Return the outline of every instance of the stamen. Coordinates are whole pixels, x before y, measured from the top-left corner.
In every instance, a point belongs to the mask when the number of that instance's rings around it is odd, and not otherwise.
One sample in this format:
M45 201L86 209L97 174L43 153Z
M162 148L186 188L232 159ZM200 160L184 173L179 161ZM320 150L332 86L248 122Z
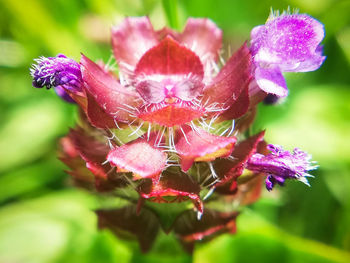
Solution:
M218 177L214 169L212 162L208 162L209 167L212 175L213 175L214 178L218 178Z
M187 143L187 144L191 145L191 143L189 142L185 133L181 126L180 125L180 129Z
M215 187L214 187L210 188L210 189L207 194L203 197L203 201L207 200L213 193L215 189Z
M129 127L134 131L132 133L127 136L130 137L134 135L135 134L139 135L138 132L142 127L144 123L143 121L136 129L137 130L134 130L133 129L130 125Z

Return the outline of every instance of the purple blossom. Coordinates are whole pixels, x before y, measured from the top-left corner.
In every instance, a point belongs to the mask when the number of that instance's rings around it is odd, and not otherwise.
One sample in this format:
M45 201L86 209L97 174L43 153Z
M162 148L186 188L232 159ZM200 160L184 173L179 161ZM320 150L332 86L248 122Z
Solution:
M309 185L308 181L305 177L314 177L306 172L316 169L318 166L314 164L311 160L311 156L305 152L297 148L293 149L293 153L284 150L281 146L271 144L266 147L271 152L266 156L259 153L255 153L249 160L247 164L247 169L259 173L264 173L268 175L266 179L266 187L270 192L276 183L280 185L283 185L286 179L295 179Z
M286 97L289 93L282 72L302 72L313 71L319 68L325 59L321 52L323 48L320 44L323 39L325 34L323 24L311 17L305 14L289 14L289 12L285 12L281 15L275 14L271 14L265 25L261 25L254 28L251 32L251 51L254 57L255 67L254 74L257 85L264 91L268 93L277 95L279 97Z
M33 64L31 70L31 75L33 79L32 85L37 88L42 88L46 86L47 89L54 88L56 92L60 97L69 102L74 102L65 90L65 89L69 90L73 92L78 92L82 90L81 86L82 84L82 77L81 73L80 66L77 62L69 58L62 54L59 54L55 57L42 57L38 59L35 59L36 64Z

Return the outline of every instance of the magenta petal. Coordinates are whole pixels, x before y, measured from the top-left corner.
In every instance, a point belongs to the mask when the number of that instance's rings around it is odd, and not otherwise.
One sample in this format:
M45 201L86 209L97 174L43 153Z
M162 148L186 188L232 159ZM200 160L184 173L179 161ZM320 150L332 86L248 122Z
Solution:
M287 87L286 82L279 68L267 69L259 67L255 69L255 76L256 82L261 89L265 92L268 93L273 94L279 97L285 97L288 95L288 91Z
M180 43L183 44L197 54L200 58L204 66L207 67L207 66L211 67L210 63L211 63L217 59L222 43L222 32L212 21L208 19L194 18L189 18L183 31L178 38Z
M167 161L167 154L161 151L152 145L154 144L152 140L148 141L141 138L139 139L112 150L108 153L107 159L113 166L117 166L119 172L132 172L135 178L135 179L155 177L159 176L160 174L165 168Z
M150 75L155 74L174 75L178 74L183 75L191 74L196 76L201 79L203 78L203 66L200 60L196 54L189 49L183 46L181 46L174 40L168 36L163 40L156 46L146 52L142 57L138 63L134 72L138 75Z
M245 43L241 48L234 53L225 65L214 79L211 84L207 86L204 90L204 97L203 101L209 100L209 102L214 103L224 103L224 107L230 106L240 95L251 79L251 55L248 48Z
M112 28L112 42L114 55L120 67L123 71L127 73L131 73L139 60L145 52L154 46L158 44L157 34L156 34L148 17L129 17L124 20L121 24Z
M233 149L236 139L235 137L223 137L211 134L198 128L197 127L196 132L190 129L184 132L184 134L179 133L180 137L176 143L175 147L181 159L181 167L183 171L187 171L192 165L196 161L212 161L219 157L226 157L230 155Z
M58 86L54 88L55 91L58 96L59 96L66 101L70 103L75 103L75 100L73 99L72 98L65 90L62 86Z
M305 14L283 14L279 16L271 16L265 25L253 29L251 36L252 38L252 50L255 55L255 62L261 64L272 64L278 66L283 71L295 71L293 72L316 70L322 63L324 59L319 51L319 45L323 39L325 34L323 25L315 19Z
M322 65L326 58L326 57L322 55L323 51L323 46L319 46L316 50L315 54L307 60L299 63L297 67L293 69L284 69L284 71L290 71L303 72L307 72L316 70Z
M139 95L135 92L128 90L119 83L117 79L110 74L106 72L99 66L83 55L82 54L81 60L81 64L83 79L85 87L104 111L115 119L122 122L127 122L132 118L130 115L130 107L136 107L139 102ZM124 105L128 105L127 109Z

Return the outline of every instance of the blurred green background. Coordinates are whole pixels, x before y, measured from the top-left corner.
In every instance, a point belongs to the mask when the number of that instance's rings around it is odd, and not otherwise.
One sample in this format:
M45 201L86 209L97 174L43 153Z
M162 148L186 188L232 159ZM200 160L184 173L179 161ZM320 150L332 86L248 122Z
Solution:
M236 262L350 262L350 35L350 1L326 0L273 0L269 1L253 0L179 0L175 9L173 5L177 1L137 0L0 0L0 259L0 263L69 262ZM288 7L300 9L300 13L309 13L324 23L327 34L324 41L325 53L328 57L321 69L315 72L289 74L287 78L290 94L285 103L277 106L261 106L254 129L267 128L266 138L269 142L284 145L289 149L299 147L311 153L320 166L311 182L311 189L299 182L290 182L284 187L270 193L265 192L259 202L245 209L238 219L238 233L234 236L224 235L206 244L198 245L193 256L186 254L171 236L160 236L150 254L142 255L135 243L126 243L115 238L109 231L96 231L96 216L91 210L99 206L99 200L85 192L72 187L69 176L64 173L65 168L56 158L57 139L64 135L74 124L76 117L76 108L57 98L53 91L46 91L32 88L29 70L32 59L42 55L51 57L60 52L78 60L81 51L94 60L101 58L106 62L110 57L109 28L126 16L149 15L156 28L169 24L181 29L188 16L209 17L223 29L226 47L229 42L234 49L249 38L249 32L254 26L264 23L271 8L282 10Z

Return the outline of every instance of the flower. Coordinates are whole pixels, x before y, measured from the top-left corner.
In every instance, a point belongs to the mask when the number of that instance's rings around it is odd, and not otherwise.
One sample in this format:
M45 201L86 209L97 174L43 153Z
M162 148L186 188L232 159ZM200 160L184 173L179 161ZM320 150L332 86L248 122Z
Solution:
M120 66L120 80L83 55L81 61L82 76L88 104L94 103L113 120L112 126L126 125L137 128L132 134L142 134L147 130L144 137L112 150L107 159L120 169L133 173L135 178L158 178L168 165L164 149L174 152L180 159L182 170L187 171L195 161L212 161L219 157L225 157L231 154L236 139L231 136L221 136L210 134L211 125L215 119L224 114L243 116L244 110L238 113L232 108L240 99L250 80L250 67L251 55L245 44L233 55L217 75L212 71L221 46L221 31L209 19L189 19L182 34L166 29L155 32L147 17L126 18L121 25L112 29L112 42L116 59ZM91 117L96 107L86 114ZM131 161L136 155L141 158ZM154 162L145 163L146 159Z
M38 59L35 59L36 64L33 64L30 72L33 79L33 86L37 88L42 88L46 86L47 89L54 88L57 94L62 98L68 102L75 102L68 94L65 89L71 90L77 92L81 91L82 87L82 78L81 74L80 65L75 61L69 58L62 54L59 54L55 57L42 57Z
M295 179L309 185L308 181L306 177L314 177L306 172L316 169L318 166L314 164L311 160L311 156L305 152L297 148L293 149L293 153L284 150L281 146L271 144L266 147L271 152L266 156L260 153L256 153L250 157L247 163L247 169L248 169L257 173L264 173L268 175L266 179L266 188L270 191L272 190L276 183L282 186L286 179Z
M248 130L254 119L258 102L273 100L281 94L268 91L252 94L251 86L261 83L257 73L268 71L276 75L276 69L285 71L297 63L299 68L311 68L310 60L315 61L317 56L310 51L307 59L301 62L293 59L293 55L285 48L275 53L274 60L264 61L262 54L274 51L269 42L270 21L255 32L250 49L245 43L220 67L219 61L222 37L222 31L209 19L189 18L182 33L166 28L156 31L147 17L125 18L120 25L112 28L112 42L114 56L118 64L118 75L101 62L95 63L83 54L79 63L62 55L38 59L31 72L35 88L53 87L63 99L74 101L80 109L79 124L61 139L60 159L70 168L68 172L76 185L98 193L125 200L114 207L96 210L100 228L110 228L115 234L127 233L137 239L143 251L149 250L159 231L173 232L188 251L192 250L196 241L210 239L218 234L235 232L237 212L232 207L233 202L245 205L255 202L260 196L264 173L268 174L266 181L268 190L290 178L306 182L307 171L314 169L307 154L297 149L292 154L272 145L267 147L264 138L265 130L249 137ZM176 209L163 209L170 204L181 203ZM216 196L210 206L205 205L212 194ZM216 208L215 202L221 203ZM279 26L279 18L275 18ZM191 208L185 202L190 202Z
M320 44L323 39L325 34L323 25L315 19L305 14L291 14L288 12L284 12L280 15L272 12L265 25L261 25L254 28L251 32L251 51L254 58L255 67L254 72L255 79L258 86L267 93L273 94L279 97L287 97L288 91L282 72L302 72L313 71L319 68L326 58L322 54L323 47Z

